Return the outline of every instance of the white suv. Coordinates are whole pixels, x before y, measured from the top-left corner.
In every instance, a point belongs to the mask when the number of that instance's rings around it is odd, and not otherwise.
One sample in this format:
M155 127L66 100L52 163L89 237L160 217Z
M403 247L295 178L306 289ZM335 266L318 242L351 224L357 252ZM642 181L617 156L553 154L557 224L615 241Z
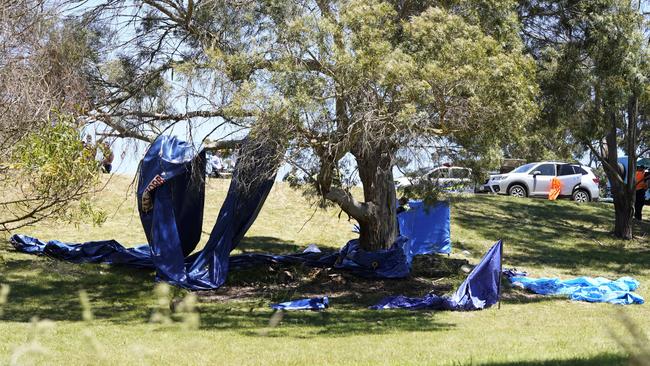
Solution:
M521 166L509 173L500 175L492 175L483 188L487 191L519 197L534 196L548 196L552 178L557 177L561 183L560 197L568 197L577 202L597 201L599 197L599 178L593 173L589 167L561 162L536 162Z

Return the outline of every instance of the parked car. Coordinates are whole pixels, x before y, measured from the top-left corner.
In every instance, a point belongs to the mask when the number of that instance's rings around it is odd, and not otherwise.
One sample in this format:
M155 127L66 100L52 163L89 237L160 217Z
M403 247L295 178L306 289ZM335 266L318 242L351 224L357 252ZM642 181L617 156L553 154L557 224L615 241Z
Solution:
M400 177L395 180L395 184L396 188L402 188L418 184L426 180L431 182L440 187L449 189L465 188L472 185L471 174L471 169L457 166L442 166L433 169L419 177Z
M552 178L557 177L561 183L560 197L572 199L577 202L595 201L599 199L599 179L588 166L559 162L536 162L523 165L506 174L492 175L483 188L495 193L518 197L537 196L548 196Z

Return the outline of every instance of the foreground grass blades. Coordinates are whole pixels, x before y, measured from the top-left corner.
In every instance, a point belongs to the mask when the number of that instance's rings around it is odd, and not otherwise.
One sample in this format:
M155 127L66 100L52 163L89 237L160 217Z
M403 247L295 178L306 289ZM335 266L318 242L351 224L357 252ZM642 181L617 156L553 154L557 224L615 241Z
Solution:
M621 307L605 304L578 303L559 298L536 296L506 288L501 308L469 313L391 311L377 312L364 309L375 297L339 289L332 299L332 307L323 313L297 312L274 317L268 306L271 301L319 292L315 285L290 287L265 280L244 286L242 276L234 275L227 288L212 294L199 294L200 328L185 328L181 322L166 324L149 322L157 304L153 272L94 265L74 265L14 252L6 239L0 243L0 282L12 287L0 321L0 364L15 362L19 364L203 364L418 364L559 365L626 364L628 357L612 335L628 336L619 320L622 311L642 329L650 329L650 309L648 305ZM613 278L629 274L641 281L640 295L650 299L650 244L644 234L649 227L636 227L640 239L630 242L615 241L608 233L612 226L613 208L606 204L588 204L488 196L454 198L452 205L452 235L455 250L450 259L443 256L431 266L448 266L441 273L418 271L412 280L391 285L412 294L424 292L428 285L442 292L458 284L465 274L452 265L463 259L475 264L485 250L499 238L505 239L504 266L514 266L536 276L600 275ZM292 251L312 243L337 249L353 236L350 223L333 211L316 211L295 192L278 183L240 250L281 252ZM49 222L24 232L38 237L71 241L113 238L129 245L145 242L132 198L127 192L129 180L115 176L103 196L103 204L112 214L104 227L83 226L76 228ZM227 188L226 181L210 180L204 229L209 232ZM82 320L81 288L87 291L95 320ZM187 293L173 288L171 296L183 298ZM51 321L33 322L34 317ZM386 292L396 290L388 283ZM328 285L322 291L334 291Z

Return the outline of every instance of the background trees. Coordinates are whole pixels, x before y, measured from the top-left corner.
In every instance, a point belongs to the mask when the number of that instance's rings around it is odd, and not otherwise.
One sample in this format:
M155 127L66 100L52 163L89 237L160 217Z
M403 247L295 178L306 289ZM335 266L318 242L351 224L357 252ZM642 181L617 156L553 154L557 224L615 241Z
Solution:
M538 63L541 89L542 121L566 137L561 143L583 148L575 150L576 155L583 154L586 150L595 156L602 165L610 183L616 212L614 232L617 237L632 239L631 217L633 213L635 188L634 175L637 158L647 152L648 122L647 108L642 105L648 97L649 83L647 24L642 15L641 2L622 0L599 0L586 2L576 1L522 1L520 11L526 44ZM628 166L620 170L617 161L621 151L629 157Z
M60 19L53 4L38 0L14 2L1 2L0 7L0 189L4 193L0 199L0 230L11 230L53 215L71 218L80 212L71 208L84 208L84 214L92 214L84 199L93 189L97 181L98 170L92 154L81 143L76 116L80 116L90 104L94 92L87 80L87 71L98 60L90 45L93 34L74 21Z

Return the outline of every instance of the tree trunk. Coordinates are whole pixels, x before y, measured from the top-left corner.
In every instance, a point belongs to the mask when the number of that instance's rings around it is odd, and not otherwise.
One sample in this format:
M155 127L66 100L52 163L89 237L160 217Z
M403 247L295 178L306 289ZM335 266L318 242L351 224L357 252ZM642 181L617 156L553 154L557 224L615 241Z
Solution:
M618 148L616 114L610 112L608 115L611 125L610 131L606 137L607 149L607 153L605 171L609 179L615 208L615 218L614 235L619 238L629 240L633 239L632 224L632 218L634 213L635 193L635 177L636 163L635 144L632 142L635 140L636 126L626 125L628 142L625 149L628 156L628 162L624 173L619 171L618 162Z
M362 220L358 220L360 228L360 245L364 250L373 251L389 248L395 242L398 232L396 216L396 193L392 171L392 164L389 158L380 158L374 159L357 159L359 173L363 186L365 202L368 206L368 213Z
M631 204L629 199L622 198L614 200L615 210L615 220L614 235L619 238L629 240L633 239L632 224L632 218L634 210L634 197Z

